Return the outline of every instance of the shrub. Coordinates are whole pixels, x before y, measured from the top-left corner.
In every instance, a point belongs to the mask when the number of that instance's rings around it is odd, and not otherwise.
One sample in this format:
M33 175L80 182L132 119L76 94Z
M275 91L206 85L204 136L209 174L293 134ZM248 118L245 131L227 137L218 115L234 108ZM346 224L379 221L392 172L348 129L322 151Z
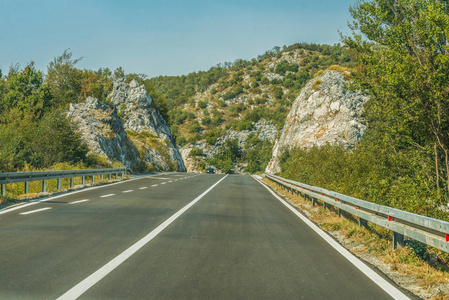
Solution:
M192 133L197 133L201 131L202 129L201 125L196 121L193 121L189 126L189 132Z
M205 100L202 100L198 101L197 105L202 109L203 109L207 108L208 102Z
M282 88L278 86L277 86L273 89L274 97L277 99L281 99L284 94Z
M190 151L189 155L190 157L201 156L203 155L203 149L199 148L194 148Z

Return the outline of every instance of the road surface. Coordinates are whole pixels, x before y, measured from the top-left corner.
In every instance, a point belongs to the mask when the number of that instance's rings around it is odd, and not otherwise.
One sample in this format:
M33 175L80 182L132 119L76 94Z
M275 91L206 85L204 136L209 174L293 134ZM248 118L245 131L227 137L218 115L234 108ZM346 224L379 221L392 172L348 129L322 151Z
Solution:
M390 295L358 269L294 214L253 177L236 175L208 175L176 173L168 175L151 176L86 190L32 205L0 212L0 299L244 299L393 299Z

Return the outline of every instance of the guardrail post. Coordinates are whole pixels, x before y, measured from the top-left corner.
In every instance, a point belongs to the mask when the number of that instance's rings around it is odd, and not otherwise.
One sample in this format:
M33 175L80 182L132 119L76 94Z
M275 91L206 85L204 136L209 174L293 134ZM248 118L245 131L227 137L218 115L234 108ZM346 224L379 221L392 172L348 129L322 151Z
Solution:
M367 220L364 219L359 217L359 226L364 226L362 227L368 228L368 224Z
M329 209L329 205L325 202L323 202L324 204L324 209Z
M111 181L112 174L110 172L108 175L108 180Z
M115 180L119 179L118 178L118 173L115 173Z
M29 193L29 182L27 181L28 182L24 182L24 193L27 194Z
M61 190L61 178L58 178L57 181L57 190Z
M338 216L340 217L344 216L343 217L345 216L345 211L340 208L338 208Z
M82 184L84 187L85 183L85 176L82 176Z
M73 188L74 184L74 178L72 178L74 177L70 178L70 188Z
M0 184L1 196L6 197L6 184Z
M317 204L317 199L313 197L312 198L312 206L318 205Z
M392 239L393 237L392 244L393 250L397 248L399 246L397 245L403 246L404 244L404 235L401 234L396 232L393 232Z
M101 181L105 180L104 179L104 174L101 174Z
M95 182L95 175L92 175L92 184L96 183Z
M124 174L126 173L122 172L121 175L122 180L124 178Z
M45 193L47 189L47 180L42 180L42 192Z

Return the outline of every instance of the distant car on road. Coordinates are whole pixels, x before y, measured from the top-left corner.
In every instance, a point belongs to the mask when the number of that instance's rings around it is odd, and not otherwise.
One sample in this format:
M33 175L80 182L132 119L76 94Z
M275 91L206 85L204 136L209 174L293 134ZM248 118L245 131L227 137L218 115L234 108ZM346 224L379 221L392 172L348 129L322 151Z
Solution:
M206 171L206 173L211 174L215 174L215 172L214 168L208 168Z

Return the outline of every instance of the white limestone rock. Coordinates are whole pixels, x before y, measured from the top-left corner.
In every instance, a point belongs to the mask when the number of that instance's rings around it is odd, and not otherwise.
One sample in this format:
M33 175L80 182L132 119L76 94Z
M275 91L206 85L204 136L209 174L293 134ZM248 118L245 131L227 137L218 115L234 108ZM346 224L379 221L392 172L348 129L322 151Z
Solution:
M355 146L363 135L367 127L363 124L362 111L364 103L368 100L368 96L352 91L346 89L346 80L342 73L335 71L326 71L321 75L308 82L295 101L288 115L280 137L275 143L272 158L267 167L266 171L270 173L277 173L281 171L279 164L280 157L283 151L295 148L310 148L314 146L322 146L326 144L337 144L347 148L351 148Z

